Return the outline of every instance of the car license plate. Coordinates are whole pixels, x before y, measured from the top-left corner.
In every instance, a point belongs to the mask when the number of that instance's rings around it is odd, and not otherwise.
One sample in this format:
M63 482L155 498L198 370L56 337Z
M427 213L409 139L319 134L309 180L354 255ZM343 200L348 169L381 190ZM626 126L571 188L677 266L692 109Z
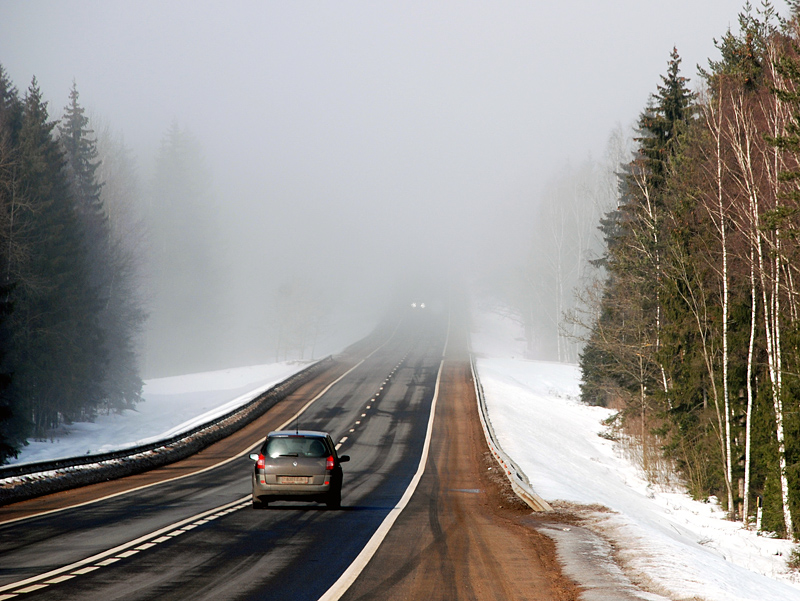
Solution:
M279 483L284 484L309 484L309 476L279 476Z

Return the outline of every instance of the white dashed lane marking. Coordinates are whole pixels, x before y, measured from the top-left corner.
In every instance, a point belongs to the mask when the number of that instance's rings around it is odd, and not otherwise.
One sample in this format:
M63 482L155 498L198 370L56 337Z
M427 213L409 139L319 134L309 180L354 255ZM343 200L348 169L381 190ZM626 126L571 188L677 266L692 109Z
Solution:
M390 373L388 378L383 383L375 394L368 402L374 404L386 385L388 384L398 368L403 364L407 355L403 359ZM357 426L362 425L362 420L358 420L354 422L354 427L349 429L349 433L351 434L355 432ZM335 448L338 452L348 437L345 436L335 445ZM371 410L372 405L370 404L365 405L365 411ZM365 418L368 414L362 413L359 417Z
M96 565L94 566L89 566L72 572L72 575L83 575L96 570L101 566Z
M18 590L18 593L29 593L37 591L47 587L49 585L45 584L37 584L21 589Z
M69 580L75 577L75 575L73 574L66 574L68 575L63 575L49 580L44 583L47 584L58 584L65 581Z

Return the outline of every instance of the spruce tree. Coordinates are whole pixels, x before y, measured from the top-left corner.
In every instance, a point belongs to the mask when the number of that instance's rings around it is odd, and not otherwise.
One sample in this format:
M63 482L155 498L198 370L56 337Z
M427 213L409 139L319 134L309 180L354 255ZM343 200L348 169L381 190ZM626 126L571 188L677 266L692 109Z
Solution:
M638 150L630 163L621 167L620 182L621 198L619 206L608 214L602 224L607 248L601 263L606 270L606 280L597 309L597 321L580 359L584 380L582 392L586 401L608 403L625 409L625 416L633 431L640 433L645 458L656 450L645 448L655 422L654 413L659 414L667 393L668 379L662 350L665 319L665 285L664 281L666 233L665 228L666 200L665 189L672 158L679 149L680 141L691 117L693 97L680 73L680 56L673 48L666 74L639 120Z
M112 238L109 220L102 198L103 186L96 175L101 162L98 157L97 142L84 109L80 104L77 86L74 82L58 130L66 161L66 172L77 211L78 223L83 232L89 288L86 292L94 296L98 306L97 323L100 343L93 349L87 349L88 353L95 352L95 364L101 367L102 402L110 409L130 408L139 400L142 383L138 376L133 340L142 319L132 318L129 301L119 297L128 287L125 281L130 275L119 248Z
M638 139L644 167L649 171L651 187L658 192L665 186L667 164L671 156L675 155L680 136L685 131L692 112L693 95L687 86L688 80L680 74L681 59L676 48L672 49L668 66L667 74L661 76L662 83L658 85L657 92L653 97L653 103L640 118L639 127L642 134Z
M107 257L108 235L108 223L100 197L102 185L97 181L96 172L99 166L98 154L95 140L83 107L78 102L79 95L75 81L70 91L70 101L64 110L64 115L58 127L60 140L64 150L67 174L76 206L81 217L89 239L88 243L91 247L90 256L95 250L99 255L90 257L96 263L100 263ZM98 278L104 277L98 274Z
M20 271L21 277L17 290L14 316L16 376L29 418L38 436L65 420L91 417L101 394L102 362L98 362L96 350L103 343L96 316L100 308L100 302L89 281L85 239L67 177L62 149L52 134L56 124L50 120L35 77L25 97L19 148L20 179L27 196L25 209L20 214L20 229L24 232L27 258Z
M685 78L680 75L680 58L674 48L670 58L667 75L663 76L657 92L639 119L638 151L632 162L621 167L620 178L621 201L619 207L607 214L601 225L607 246L606 254L598 264L606 269L608 278L602 304L609 304L619 293L615 288L624 280L634 277L636 286L640 288L640 302L649 302L655 320L661 308L657 300L663 259L663 192L669 160L676 150L679 138L691 116L692 94L688 91ZM609 314L601 308L600 316ZM585 369L591 373L592 368L586 364Z
M8 77L2 65L0 65L0 465L9 457L16 456L17 451L24 442L20 426L20 411L11 387L13 366L9 363L12 339L9 321L13 308L11 296L15 282L12 276L12 258L15 242L13 233L17 194L17 165L15 149L21 123L21 105L17 91Z

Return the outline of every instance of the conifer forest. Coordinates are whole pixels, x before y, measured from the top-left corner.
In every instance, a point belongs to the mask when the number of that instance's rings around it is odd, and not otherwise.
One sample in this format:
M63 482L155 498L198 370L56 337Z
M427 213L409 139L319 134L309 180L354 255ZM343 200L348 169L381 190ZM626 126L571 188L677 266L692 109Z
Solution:
M693 90L682 74L679 53L674 49L658 88L636 122L633 157L618 167L619 198L599 222L605 245L593 262L596 274L571 317L586 329L579 363L583 371L582 398L586 402L620 409L616 425L639 442L644 464L669 459L695 498L718 497L732 519L755 521L763 504L761 528L792 537L797 534L800 507L800 236L800 21L796 5L789 19L779 19L769 5L741 13L738 33L729 32L716 42L721 56L707 64Z
M46 439L60 425L92 420L99 414L131 409L141 400L142 374L183 373L208 367L217 358L213 351L205 354L209 364L192 364L178 346L189 339L194 346L212 348L211 340L217 331L210 316L217 308L198 282L210 283L218 269L203 243L213 239L208 217L210 188L198 143L188 131L173 123L163 137L148 195L140 184L136 163L120 134L101 121L96 129L81 101L74 81L62 109L51 110L35 77L21 94L0 65L0 292L0 462L15 455L29 438ZM142 334L148 321L152 322L150 336ZM142 357L148 357L152 365L146 372ZM196 327L197 322L211 324L204 328Z
M136 292L136 260L127 236L130 232L112 210L118 198L113 184L121 180L107 171L115 165L111 157L102 165L96 139L73 84L60 120L52 121L35 77L22 96L0 66L0 262L2 266L0 342L2 357L0 403L0 460L15 454L29 436L42 436L61 423L92 419L98 412L132 408L139 399L142 385L136 361L135 337L145 317ZM103 173L111 185L104 189Z

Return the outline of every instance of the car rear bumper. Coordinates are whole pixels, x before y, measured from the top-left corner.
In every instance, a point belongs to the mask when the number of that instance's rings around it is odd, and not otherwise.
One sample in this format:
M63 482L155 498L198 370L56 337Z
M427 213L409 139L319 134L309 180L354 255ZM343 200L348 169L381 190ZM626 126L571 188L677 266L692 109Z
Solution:
M307 498L322 497L328 494L331 488L330 483L324 484L268 484L260 482L254 478L253 487L253 498L260 498L286 499L291 498Z

